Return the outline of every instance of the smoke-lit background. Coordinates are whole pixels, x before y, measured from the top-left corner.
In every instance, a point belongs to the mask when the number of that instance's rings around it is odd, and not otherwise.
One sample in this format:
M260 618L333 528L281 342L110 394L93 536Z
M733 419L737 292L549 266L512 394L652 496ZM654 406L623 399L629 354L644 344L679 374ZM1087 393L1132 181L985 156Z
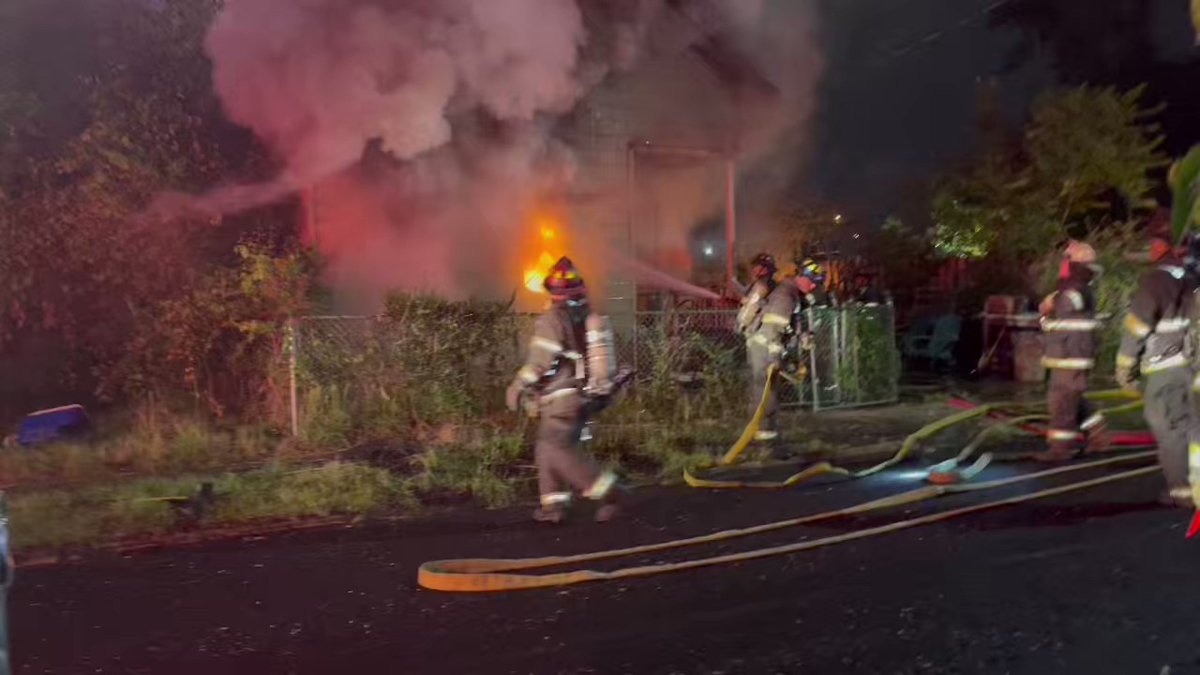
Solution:
M690 236L699 223L724 213L724 157L737 157L739 175L756 177L739 206L752 230L755 210L766 210L803 164L814 91L821 72L813 7L810 2L553 0L304 0L228 0L206 39L217 90L230 119L253 130L282 159L283 167L273 183L218 189L189 205L228 214L299 190L307 203L306 235L326 257L329 278L344 305L369 306L387 289L429 290L448 295L505 297L522 284L522 270L540 256L537 221L552 216L568 249L598 276L613 268L613 258L634 253L676 276L691 276ZM710 152L712 159L681 156L640 158L636 184L635 250L629 247L627 145L643 141Z

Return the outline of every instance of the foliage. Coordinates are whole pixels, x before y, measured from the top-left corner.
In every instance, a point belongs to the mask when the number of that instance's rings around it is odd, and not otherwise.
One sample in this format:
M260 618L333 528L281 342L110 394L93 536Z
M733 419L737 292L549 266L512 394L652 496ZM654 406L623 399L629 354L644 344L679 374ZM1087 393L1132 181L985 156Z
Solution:
M1099 264L1104 270L1093 282L1092 289L1095 294L1099 313L1109 316L1099 336L1094 373L1103 376L1111 375L1122 334L1122 321L1129 307L1130 299L1144 270L1143 265L1130 259L1127 254L1140 248L1143 237L1138 231L1136 222L1113 223L1097 233L1088 241L1096 250ZM1040 266L1045 270L1040 287L1047 293L1054 288L1061 252L1056 250L1047 252Z
M948 181L934 198L935 246L941 254L952 257L979 258L992 255L1024 265L1042 255L1048 243L1062 239L1069 227L1092 228L1111 219L1113 213L1150 207L1151 173L1164 165L1160 147L1163 141L1156 126L1144 122L1154 111L1141 108L1142 87L1122 93L1112 88L1086 87L1045 95L1037 103L1021 144L1015 147L1001 145L990 147L969 172Z
M13 122L15 109L29 109L35 96L20 77L0 80L0 96L7 120L6 171L0 177L0 337L6 375L21 380L26 396L54 401L67 394L84 397L129 355L129 334L142 331L166 302L179 299L212 269L226 262L232 244L229 232L247 224L191 218L158 223L144 209L163 192L195 192L265 170L265 157L246 135L225 121L212 88L201 41L218 3L167 0L154 10L135 3L105 3L100 25L81 28L80 41L94 41L90 62L78 72L59 74L63 81L42 90L67 92L62 100L40 102L82 112L76 124L42 119L48 129ZM116 31L123 40L100 40L91 32Z
M518 495L519 479L522 473L531 478L532 471L520 471L518 463L526 451L524 439L520 434L493 432L478 442L466 444L462 443L430 448L415 457L419 471L416 477L416 486L421 493L435 496L441 493L470 496L489 507L506 506L514 502Z
M936 269L934 250L927 232L915 231L899 218L895 216L887 216L879 231L871 237L868 243L869 259L881 266L890 288L894 290L901 285L914 285L924 282Z
M131 419L102 418L97 421L98 433L95 439L64 442L0 453L0 485L27 488L50 485L85 485L134 476L157 476L215 470L239 470L258 467L287 455L287 447L282 438L262 425L243 424L231 428L219 427L192 415L175 413L160 404L148 402L139 407Z
M1194 146L1185 156L1172 165L1168 175L1168 181L1172 191L1172 234L1176 243L1182 243L1184 236L1200 219L1200 146Z
M847 345L844 356L839 364L838 385L841 403L870 403L893 400L897 397L901 366L893 325L888 315L867 307L850 307L843 311L844 320L843 325Z
M527 317L513 313L506 303L479 301L454 302L430 296L395 294L389 297L383 316L363 319L311 319L298 325L298 375L306 404L305 432L307 439L316 441L319 434L350 441L420 434L446 424L478 423L481 418L504 415L504 390L519 366L520 350L531 324Z
M102 391L131 394L187 392L198 407L220 418L229 411L262 413L281 424L288 396L281 383L285 352L286 328L289 319L307 311L313 263L303 251L277 255L254 246L238 246L239 268L221 268L203 278L184 296L159 303L135 324L137 329L124 350L124 357L106 373Z
M1191 0L1190 5L1190 11L1193 27L1197 34L1197 39L1200 40L1200 0Z
M631 413L643 422L689 422L700 419L725 419L742 413L741 406L729 406L730 401L741 401L745 385L745 356L741 337L732 332L725 317L716 314L702 313L692 315L667 312L654 321L639 328L636 347L640 352L636 385L628 398L609 414L609 418L624 417Z
M203 520L214 525L243 523L257 520L368 513L398 506L410 506L415 502L410 484L382 469L353 464L333 462L313 468L291 471L268 469L240 474L140 480L73 491L58 490L10 495L13 546L25 549L42 547L81 545L163 533L179 527L180 518L170 501L194 497L201 482L212 482L215 499L212 510Z

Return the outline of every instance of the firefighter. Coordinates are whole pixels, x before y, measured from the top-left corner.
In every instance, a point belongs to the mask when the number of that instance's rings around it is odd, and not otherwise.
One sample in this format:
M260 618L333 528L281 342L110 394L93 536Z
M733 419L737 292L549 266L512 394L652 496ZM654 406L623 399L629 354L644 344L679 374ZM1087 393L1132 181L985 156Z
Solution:
M777 266L774 257L768 253L759 253L752 261L752 280L742 299L742 304L736 319L738 332L745 337L751 336L758 329L761 319L762 312L767 299L776 286L775 276L777 272Z
M827 276L824 268L811 257L806 257L799 265L800 274L797 281L801 283L801 289L803 293L806 307L827 306L831 304L829 294L826 287Z
M1188 269L1172 245L1169 232L1154 231L1150 249L1154 267L1141 277L1123 324L1122 342L1116 360L1116 380L1126 389L1135 389L1139 377L1144 380L1144 416L1156 439L1160 464L1167 484L1161 500L1166 504L1189 508L1194 507L1188 476L1188 444L1198 442L1196 416L1193 408L1192 371L1186 346L1190 312L1197 283L1196 275Z
M517 411L524 401L535 411L539 419L534 452L538 475L540 506L533 514L536 521L557 523L565 519L572 499L572 488L584 497L602 503L595 516L600 523L611 519L618 513L620 490L614 472L601 469L582 449L582 442L590 437L588 424L596 389L603 386L596 383L603 365L596 362L611 359L611 329L607 329L607 320L590 310L584 279L570 260L564 256L556 262L545 279L544 286L551 298L551 307L537 318L526 361L507 390L506 402L510 410ZM608 354L598 353L595 345L604 343L607 338ZM612 374L616 367L606 369Z
M773 382L768 390L768 373L771 366L779 367L788 351L788 345L795 337L802 346L812 341L800 319L804 308L828 302L823 285L825 279L824 270L817 264L799 266L799 273L788 277L776 286L767 298L757 325L746 341L751 373L749 388L749 412L752 417L756 413L766 391L766 400L762 417L755 438L760 441L775 441L779 435L777 426L778 384Z
M1090 409L1084 397L1096 350L1096 330L1101 326L1096 317L1096 301L1090 285L1099 271L1094 249L1088 244L1072 240L1067 246L1060 268L1056 289L1040 303L1041 327L1045 337L1045 354L1042 364L1050 371L1047 400L1050 416L1050 427L1047 433L1047 449L1035 457L1042 461L1063 461L1076 456L1083 448L1084 438L1088 437L1090 450L1099 450L1103 441L1103 417Z

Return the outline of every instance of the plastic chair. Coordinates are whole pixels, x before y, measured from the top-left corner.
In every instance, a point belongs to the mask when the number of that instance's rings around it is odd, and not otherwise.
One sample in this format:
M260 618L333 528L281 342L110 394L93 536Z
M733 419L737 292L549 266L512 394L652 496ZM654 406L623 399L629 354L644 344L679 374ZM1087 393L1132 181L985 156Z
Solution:
M919 358L928 359L931 367L936 368L940 363L952 368L956 365L954 350L960 338L962 319L957 315L945 315L937 318L930 328L914 322L913 328L905 337L903 343L903 352L906 358Z

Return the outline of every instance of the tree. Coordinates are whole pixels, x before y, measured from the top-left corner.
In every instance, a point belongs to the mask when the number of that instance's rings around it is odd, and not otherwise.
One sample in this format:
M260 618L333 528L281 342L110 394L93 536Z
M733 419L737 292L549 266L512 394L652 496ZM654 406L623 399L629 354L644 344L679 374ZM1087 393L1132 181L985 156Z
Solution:
M1063 238L1069 229L1088 230L1156 205L1151 197L1153 173L1165 166L1160 130L1145 120L1157 111L1140 107L1141 88L1122 93L1112 88L1086 87L1044 95L1035 105L1031 119L1018 146L989 147L977 163L964 174L948 180L934 198L935 246L942 255L967 258L1000 257L1022 265L1033 261L1052 243Z
M154 7L136 3L107 3L104 30L123 36L100 53L103 60L77 75L75 96L88 102L88 116L79 129L34 153L28 144L5 145L16 168L0 173L0 349L7 380L21 384L22 403L40 403L43 395L86 394L125 360L131 336L145 330L142 323L155 320L164 304L184 297L211 272L236 263L232 247L262 215L229 222L195 219L159 222L144 216L147 205L164 191L200 192L222 182L267 173L265 154L242 132L225 121L210 81L210 70L201 42L218 4L210 0L167 0ZM13 137L29 132L11 125Z

